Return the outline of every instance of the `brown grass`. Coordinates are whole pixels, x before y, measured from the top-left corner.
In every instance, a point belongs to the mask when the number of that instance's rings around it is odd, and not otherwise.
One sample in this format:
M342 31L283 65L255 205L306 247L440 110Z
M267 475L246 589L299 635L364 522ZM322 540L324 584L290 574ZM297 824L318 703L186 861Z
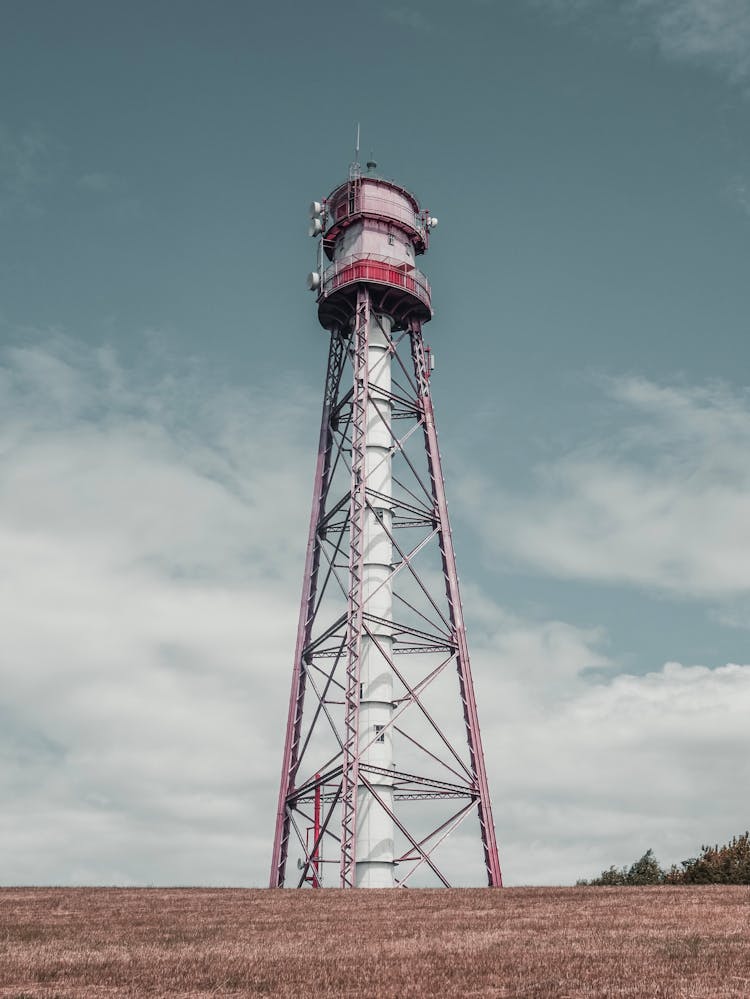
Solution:
M4 999L120 999L127 997L257 996L389 999L461 997L638 997L642 999L661 997L750 997L750 889L710 886L639 888L540 888L499 890L303 891L160 889L0 889L0 996Z

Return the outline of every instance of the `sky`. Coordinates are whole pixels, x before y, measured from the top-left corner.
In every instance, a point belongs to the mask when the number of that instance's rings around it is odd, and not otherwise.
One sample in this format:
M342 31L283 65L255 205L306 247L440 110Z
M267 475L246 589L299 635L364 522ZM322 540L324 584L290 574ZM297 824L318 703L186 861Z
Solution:
M4 0L0 14L0 845L0 884L267 884L326 352L305 277L315 261L306 210L347 176L357 120L382 173L409 187L440 222L421 266L432 282L435 316L425 331L438 363L432 382L503 872L506 884L569 884L654 850L662 864L677 863L746 829L750 755L750 395L747 384L750 241L750 6L743 0L497 0L301 3Z

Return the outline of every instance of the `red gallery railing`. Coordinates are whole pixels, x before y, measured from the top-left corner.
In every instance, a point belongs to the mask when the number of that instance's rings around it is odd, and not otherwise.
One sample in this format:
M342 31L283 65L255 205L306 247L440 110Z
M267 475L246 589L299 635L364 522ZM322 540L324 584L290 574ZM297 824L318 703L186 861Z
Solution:
M431 305L431 290L428 280L419 270L396 259L373 254L372 255L342 258L327 269L323 275L319 298L323 299L342 287L361 281L386 285L403 289L418 299L429 309Z

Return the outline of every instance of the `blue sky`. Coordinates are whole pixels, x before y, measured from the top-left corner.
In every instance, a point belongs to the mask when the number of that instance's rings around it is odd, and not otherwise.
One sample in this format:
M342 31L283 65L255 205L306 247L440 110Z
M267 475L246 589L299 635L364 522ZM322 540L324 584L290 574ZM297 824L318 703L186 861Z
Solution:
M426 331L437 359L434 389L504 871L509 883L565 883L654 849L663 862L678 861L747 827L747 811L736 790L747 782L750 600L750 400L747 387L750 237L750 11L745 0L522 0L388 4L19 2L5 0L0 33L0 526L2 607L0 716L2 883L265 883L267 873L326 347L304 279L313 262L305 209L341 181L351 158L356 120L383 173L410 187L440 221L423 266L432 281L435 317Z

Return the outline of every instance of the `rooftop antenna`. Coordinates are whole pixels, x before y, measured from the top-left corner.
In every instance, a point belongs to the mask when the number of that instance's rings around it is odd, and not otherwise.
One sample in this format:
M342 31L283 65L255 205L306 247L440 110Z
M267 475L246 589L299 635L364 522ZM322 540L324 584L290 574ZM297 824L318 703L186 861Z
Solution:
M350 167L350 179L354 179L361 176L361 168L359 160L360 152L360 123L358 121L356 127L356 134L355 157L354 161Z

